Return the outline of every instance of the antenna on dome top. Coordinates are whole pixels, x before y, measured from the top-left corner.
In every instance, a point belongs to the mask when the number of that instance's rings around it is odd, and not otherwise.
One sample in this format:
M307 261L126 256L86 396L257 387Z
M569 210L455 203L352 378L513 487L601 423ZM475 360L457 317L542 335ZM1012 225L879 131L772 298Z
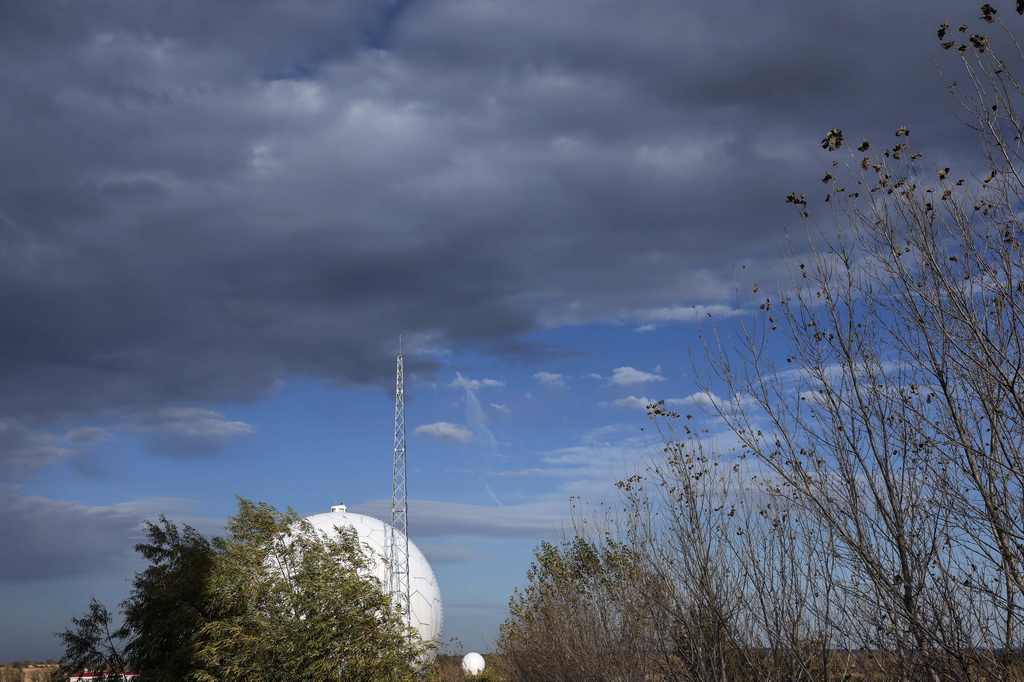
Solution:
M395 600L407 626L411 626L408 523L405 410L404 405L404 366L400 336L397 360L395 417L394 456L393 472L391 534L388 550L388 557L391 568L388 587Z

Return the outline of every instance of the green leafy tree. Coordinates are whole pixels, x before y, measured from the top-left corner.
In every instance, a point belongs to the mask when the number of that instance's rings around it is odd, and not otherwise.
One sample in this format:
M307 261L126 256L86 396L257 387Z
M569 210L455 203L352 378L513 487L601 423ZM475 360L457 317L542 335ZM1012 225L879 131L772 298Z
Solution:
M195 669L196 638L208 611L206 583L212 565L213 549L209 541L187 524L181 531L163 516L159 524L147 523L147 542L136 545L134 549L151 563L148 567L134 576L132 593L121 605L124 624L114 627L114 613L94 599L85 614L72 620L72 627L57 635L66 647L59 673L66 680L69 673L85 670L130 670L142 673L147 680L174 681L186 679Z
M206 590L208 578L213 562L213 548L210 541L187 524L180 530L162 515L158 524L147 523L147 542L135 545L135 550L151 563L134 577L132 594L122 605L125 634L128 638L124 653L134 670L141 671L147 681L174 682L185 679L196 668L197 634L210 613Z
M81 616L72 618L72 627L56 635L65 645L65 651L54 679L67 679L71 674L88 669L94 671L124 671L128 668L123 652L126 634L123 628L115 628L114 623L114 615L101 603L93 598L87 612Z
M331 536L320 535L293 511L281 512L264 503L256 503L240 498L238 513L229 520L227 538L214 540L215 554L208 585L209 607L218 614L202 626L198 656L202 667L193 677L203 682L241 680L346 680L350 682L415 679L425 650L404 627L403 620L375 577L370 574L371 560L352 529L339 529Z
M426 649L405 631L402 620L376 578L370 576L371 560L350 528L329 537L319 534L291 510L284 514L265 504L239 499L239 513L229 521L227 537L211 542L190 526L180 528L162 516L157 524L147 523L147 540L134 547L150 564L134 576L131 595L121 604L124 624L117 626L115 614L93 599L86 613L72 620L72 627L57 635L66 647L58 677L64 679L77 670L138 671L144 679L157 681L242 679L399 680L416 678Z

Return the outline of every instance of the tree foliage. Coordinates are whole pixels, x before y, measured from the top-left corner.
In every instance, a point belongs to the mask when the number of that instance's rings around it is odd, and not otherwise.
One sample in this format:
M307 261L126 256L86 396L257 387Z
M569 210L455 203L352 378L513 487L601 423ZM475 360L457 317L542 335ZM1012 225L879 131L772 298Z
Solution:
M201 631L200 668L194 679L203 681L226 680L396 680L415 679L423 649L404 628L404 622L377 579L368 573L371 560L352 529L339 529L332 537L321 536L293 511L279 512L265 504L239 499L239 512L229 520L227 537L215 540L215 556L207 592L216 617L207 621Z
M226 536L209 541L189 525L180 529L162 516L158 524L146 523L147 541L134 547L150 564L134 576L132 593L122 604L123 624L117 626L114 614L94 599L85 615L73 619L71 627L58 635L66 647L60 674L65 676L84 669L140 672L145 680L167 681L194 680L405 680L419 677L426 650L414 632L405 630L404 621L370 569L374 560L350 527L329 535L319 533L292 511L280 512L268 505L239 498L238 513L229 520Z
M65 647L65 652L55 678L66 679L71 675L86 669L96 671L124 671L128 669L127 661L123 654L125 633L123 629L116 627L114 615L101 603L93 598L86 613L81 616L72 618L72 626L57 635Z
M149 562L149 566L134 576L130 596L121 605L122 623L114 628L115 616L103 605L93 599L87 614L72 620L73 627L58 634L65 646L60 673L66 679L68 674L88 669L140 672L147 681L176 682L187 678L196 668L195 656L199 630L210 611L206 588L213 557L213 548L209 541L193 528L187 525L180 529L161 515L159 524L146 523L147 541L136 545L135 550Z
M175 682L186 679L195 666L199 630L211 614L207 591L208 577L212 567L214 555L210 541L192 527L185 525L181 530L161 515L158 524L146 523L148 541L135 545L135 550L150 563L148 567L134 576L132 593L122 605L125 634L128 639L124 652L134 670L143 671L146 681Z
M544 542L536 549L524 589L516 591L510 602L508 619L500 628L498 647L509 673L514 679L568 682L599 679L625 681L645 678L647 674L657 671L657 653L642 645L653 641L640 611L635 607L645 586L645 577L638 571L639 565L629 548L612 544L602 546L578 537L560 545Z

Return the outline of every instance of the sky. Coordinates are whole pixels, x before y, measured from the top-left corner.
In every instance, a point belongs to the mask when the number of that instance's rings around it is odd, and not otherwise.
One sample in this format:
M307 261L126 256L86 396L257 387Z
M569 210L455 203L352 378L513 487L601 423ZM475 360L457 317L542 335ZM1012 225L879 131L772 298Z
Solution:
M431 560L445 600L445 641L455 637L465 650L490 651L514 587L524 582L534 546L564 534L576 509L615 503L614 482L636 469L655 446L643 405L657 398L700 408L701 334L746 315L736 284L780 278L788 238L799 252L800 223L785 197L795 191L817 197L830 160L819 144L832 127L852 138L888 139L904 124L938 167L971 157L971 134L956 119L939 71L956 67L935 39L941 21L977 23L973 4L953 1L543 0L3 0L0 4L0 603L0 661L61 656L55 637L95 596L112 608L128 594L143 522L161 516L218 535L240 495L309 515L344 501L352 511L389 517L396 353L405 355L411 537Z

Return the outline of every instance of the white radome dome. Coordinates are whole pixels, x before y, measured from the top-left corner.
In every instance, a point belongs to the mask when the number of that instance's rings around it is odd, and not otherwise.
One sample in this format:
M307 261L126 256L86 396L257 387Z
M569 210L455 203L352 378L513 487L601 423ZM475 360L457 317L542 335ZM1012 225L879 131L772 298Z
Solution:
M427 560L415 544L409 539L410 612L412 625L424 642L440 643L443 620L442 600L437 580ZM342 504L332 508L332 512L313 515L305 518L316 530L331 534L335 528L353 527L360 541L369 547L375 560L373 573L387 589L388 581L387 554L390 525L373 517L347 511Z
M470 652L463 657L461 664L461 668L464 673L468 675L479 675L485 670L485 660L481 654L474 652Z

